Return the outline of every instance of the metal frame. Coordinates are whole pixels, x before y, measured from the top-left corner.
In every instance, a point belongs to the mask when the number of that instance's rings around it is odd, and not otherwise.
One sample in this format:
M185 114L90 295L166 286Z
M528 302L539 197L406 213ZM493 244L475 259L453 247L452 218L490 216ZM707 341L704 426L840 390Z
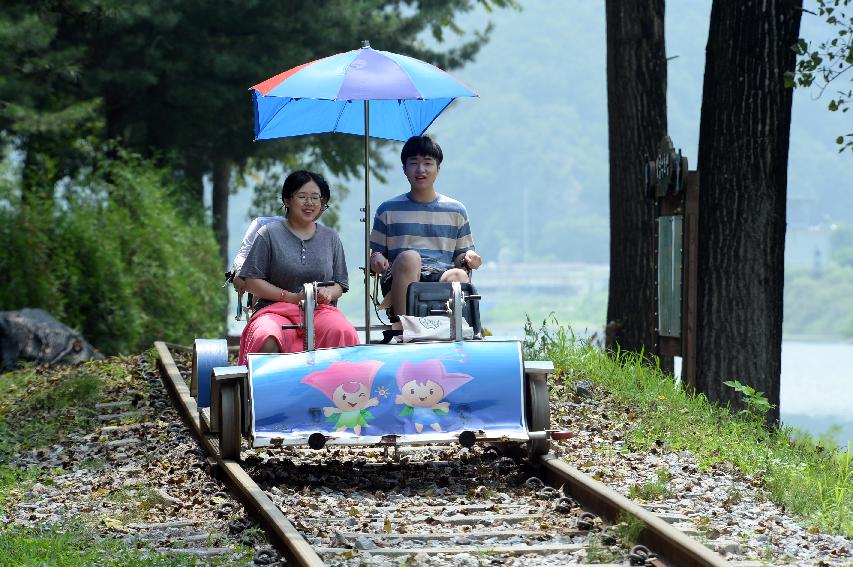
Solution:
M247 366L213 367L211 379L211 404L207 430L211 433L219 435L222 458L239 460L242 437L250 437L249 444L252 448L267 445L269 440L260 444L251 430L253 403L252 385ZM550 447L551 436L547 376L553 372L553 365L550 361L524 362L522 357L522 381L523 421L527 435L528 453L531 457L546 454ZM284 326L284 328L302 328L305 336L305 351L316 351L314 311L317 305L317 288L334 282L313 282L304 284L304 298L299 305L303 318L301 324ZM446 304L446 312L451 322L451 341L463 341L463 306L469 298L465 297L460 282L451 282L452 293ZM493 442L507 439L487 437L481 432L466 431L459 435L459 442L467 447L477 442ZM398 446L396 436L386 436L378 443L369 443L373 445ZM326 440L319 444L315 439L308 442L314 448L323 448ZM423 443L432 443L437 441L424 439Z
M211 389L211 405L206 431L219 437L221 456L226 459L239 459L239 447L243 438L247 438L249 448L268 446L269 441L259 443L251 434L250 427L253 409L252 396L252 386L247 366L215 367L212 372ZM554 372L553 362L549 361L522 361L523 417L528 436L527 442L515 439L514 443L526 443L530 457L547 454L550 449L550 440L554 433L551 429L547 377ZM231 421L223 426L223 416L229 404L223 404L224 397L236 395L238 399L237 410L239 422L239 440L234 435L235 430ZM463 439L464 433L471 433L471 444L478 443L508 441L502 437L489 437L471 432L463 432L458 441L465 444L467 437ZM397 439L387 435L379 443L368 443L372 446L399 447ZM405 443L409 445L429 444L437 442L425 438L422 443ZM354 445L366 445L355 441Z

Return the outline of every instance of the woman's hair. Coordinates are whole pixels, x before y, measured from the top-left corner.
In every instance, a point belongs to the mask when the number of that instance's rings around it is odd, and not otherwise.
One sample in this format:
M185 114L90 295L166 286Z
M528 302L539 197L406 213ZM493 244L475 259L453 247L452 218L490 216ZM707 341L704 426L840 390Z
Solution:
M422 136L412 136L404 145L401 152L401 160L404 167L408 158L416 156L431 157L440 165L443 159L443 154L439 145L432 140L429 136L424 135Z
M283 183L281 197L285 212L286 218L289 210L285 203L286 199L290 198L307 183L313 181L318 185L321 193L321 208L315 220L317 220L328 206L330 199L330 189L328 184L324 177L318 173L305 170L297 170L289 174Z
M317 184L320 190L323 205L328 205L330 198L330 189L328 184L324 177L318 173L305 170L296 170L287 176L283 184L281 196L283 203L285 199L290 198L302 187L307 183L313 181Z

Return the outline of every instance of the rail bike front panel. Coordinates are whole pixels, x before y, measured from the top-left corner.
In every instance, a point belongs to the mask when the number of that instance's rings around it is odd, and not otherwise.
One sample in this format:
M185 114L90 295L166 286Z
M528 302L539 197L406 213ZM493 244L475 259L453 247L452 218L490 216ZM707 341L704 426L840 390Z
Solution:
M285 354L249 354L248 359L249 374L250 432L253 447L265 446L273 442L287 445L306 444L310 435L318 433L326 436L328 444L414 444L457 440L462 432L473 432L479 440L528 441L524 418L524 384L521 346L518 341L461 341L386 345L364 345Z

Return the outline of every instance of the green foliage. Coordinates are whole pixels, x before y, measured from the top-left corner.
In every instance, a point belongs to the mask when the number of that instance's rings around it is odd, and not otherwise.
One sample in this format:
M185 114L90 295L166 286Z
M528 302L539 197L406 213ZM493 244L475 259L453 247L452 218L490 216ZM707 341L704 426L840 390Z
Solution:
M825 20L826 24L832 27L833 35L816 46L801 37L793 47L799 58L796 69L796 75L787 76L787 86L818 87L818 98L833 81L842 81L838 78L853 67L853 13L847 12L851 0L817 0L818 15ZM850 87L853 77L848 75L848 84L846 88L841 84L838 90L828 103L828 109L833 112L839 111L845 113L849 110L853 95L853 91ZM840 147L839 152L849 149L853 154L853 132L839 135L835 140Z
M27 566L60 565L67 567L87 567L93 565L118 567L189 566L200 564L195 558L174 554L154 555L149 551L136 549L128 544L116 539L99 537L90 530L81 525L72 525L49 528L32 528L8 527L0 530L0 556L7 565ZM227 564L231 562L205 560L202 564Z
M784 290L784 299L785 309L783 330L787 333L853 338L853 266L842 266L830 264L821 275L817 275L808 270L797 270L787 273Z
M801 516L819 529L853 538L853 471L850 453L813 441L809 435L797 435L789 428L767 430L760 421L709 403L704 396L687 393L666 374L644 362L642 354L621 352L609 353L587 341L574 340L570 329L550 333L547 341L533 327L525 345L535 349L549 344L557 373L567 384L583 379L608 392L618 405L635 408L634 426L627 440L631 451L645 451L663 445L669 451L690 450L703 468L720 463L728 463L763 483L774 501L785 506L790 512ZM665 477L658 477L658 483L669 482Z
M89 167L66 179L55 201L36 199L11 181L0 190L0 236L0 246L6 252L0 259L0 306L5 310L40 306L65 323L79 330L92 344L108 354L136 351L158 339L186 343L196 336L221 335L226 295L218 288L221 270L216 245L200 214L181 210L174 197L177 185L167 170L157 168L133 154L115 149L115 159L104 158L93 151Z
M767 412L774 408L774 404L771 405L763 393L750 386L743 384L736 380L723 381L725 385L742 394L745 408L740 411L741 414L751 416L758 419L762 419L766 416Z
M618 514L615 530L621 546L625 548L630 548L636 544L641 533L645 526L643 522L628 512L623 511Z
M83 151L80 144L104 132L104 109L98 96L90 92L80 80L85 54L83 46L62 40L63 32L78 28L79 21L63 26L63 21L46 10L36 9L27 1L6 1L0 15L0 101L0 130L9 134L19 148L27 150L23 165L24 186L48 198L52 197L52 187L58 180L74 171ZM68 2L65 11L95 12L97 2Z
M95 414L94 404L104 385L104 377L123 370L101 362L97 365L87 363L49 381L31 368L0 374L0 390L2 397L0 404L0 456L5 457L14 453L47 446L62 441L69 432L83 431L90 426Z
M529 316L525 316L526 320L524 327L525 336L522 347L525 358L529 360L552 360L557 368L566 366L571 354L570 346L576 343L574 332L570 327L560 325L553 311L549 317L543 320L539 328L535 328Z
M832 260L841 266L849 268L853 268L853 227L846 225L839 225L832 231L830 239Z
M603 544L601 535L597 534L591 534L587 539L584 554L585 562L591 564L599 564L614 563L619 559L618 554L612 551Z
M555 246L550 251L556 260L568 262L587 262L594 263L608 257L610 232L609 227L609 219L595 213L590 214L563 216L556 218L551 218L540 227L538 223L531 223L532 228L539 231L537 239L553 243L564 241L566 234L584 234L584 239L583 245L573 246Z
M10 495L10 492L23 485L25 485L37 478L41 472L39 469L21 469L4 465L0 465L0 513L5 512L6 507L6 503Z
M659 469L656 473L656 479L645 483L633 484L629 487L629 497L636 499L638 498L647 501L652 501L665 499L671 497L671 492L668 485L672 478L671 473L665 469Z

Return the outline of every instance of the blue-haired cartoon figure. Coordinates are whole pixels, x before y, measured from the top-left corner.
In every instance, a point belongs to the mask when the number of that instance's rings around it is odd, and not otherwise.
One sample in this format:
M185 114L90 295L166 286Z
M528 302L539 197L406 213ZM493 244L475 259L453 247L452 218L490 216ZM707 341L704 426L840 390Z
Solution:
M331 400L335 407L323 407L327 421L332 422L336 431L342 431L352 428L356 435L360 435L362 430L374 416L367 408L378 405L378 399L371 397L370 393L375 376L383 363L378 361L366 361L362 362L335 362L322 371L312 372L300 381L319 390Z
M425 425L429 425L435 432L441 432L440 418L449 414L449 402L442 401L446 396L474 378L466 374L456 373L447 373L442 363L436 359L417 364L406 361L399 368L396 379L400 393L395 397L395 403L405 405L399 416L411 417L415 430L419 433L423 431Z

